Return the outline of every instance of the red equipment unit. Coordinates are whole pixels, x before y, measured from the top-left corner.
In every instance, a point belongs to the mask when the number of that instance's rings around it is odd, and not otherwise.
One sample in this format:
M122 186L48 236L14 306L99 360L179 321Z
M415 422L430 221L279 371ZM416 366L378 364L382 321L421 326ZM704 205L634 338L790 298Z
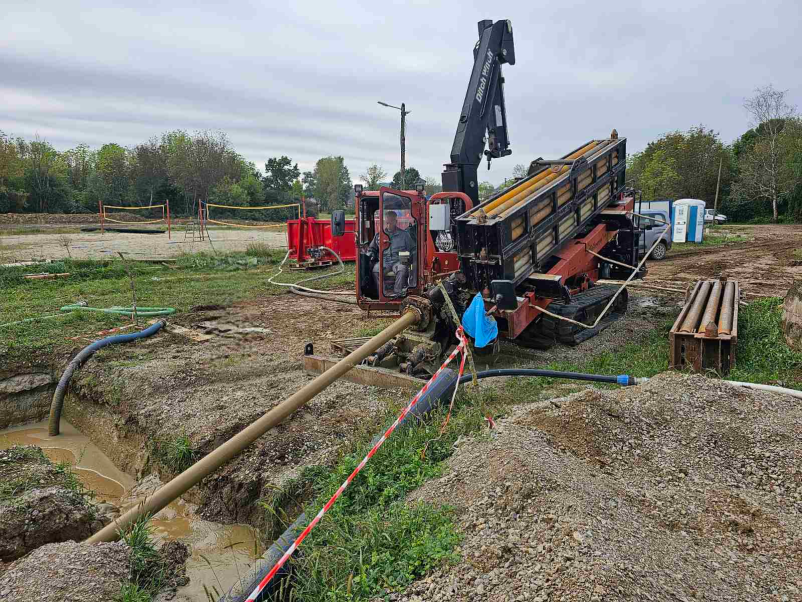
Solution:
M290 259L296 261L299 267L307 268L324 267L337 263L336 257L322 247L327 247L337 253L343 262L351 262L356 261L355 227L355 220L346 220L346 236L332 237L330 220L322 220L310 217L287 221L287 229L288 245L290 252Z

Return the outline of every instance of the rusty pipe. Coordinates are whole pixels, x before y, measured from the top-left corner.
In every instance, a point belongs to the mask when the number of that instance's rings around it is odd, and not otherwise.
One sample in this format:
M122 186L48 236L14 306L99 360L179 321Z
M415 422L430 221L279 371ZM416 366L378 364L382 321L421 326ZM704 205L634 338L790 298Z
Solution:
M725 288L719 321L718 330L719 334L731 335L732 331L733 319L735 303L735 281L728 281Z
M722 285L720 279L713 282L712 289L700 324L697 331L698 333L707 332L707 327L712 323L715 327L717 332L716 320L722 291Z
M680 332L693 332L695 331L709 294L711 286L709 281L705 281L701 285L697 294L693 301L691 306L680 328Z
M109 542L117 540L120 533L142 516L155 514L210 474L235 457L257 439L280 423L343 375L370 355L379 347L421 319L421 312L411 307L400 318L277 406L157 490L154 494L87 539L87 543Z

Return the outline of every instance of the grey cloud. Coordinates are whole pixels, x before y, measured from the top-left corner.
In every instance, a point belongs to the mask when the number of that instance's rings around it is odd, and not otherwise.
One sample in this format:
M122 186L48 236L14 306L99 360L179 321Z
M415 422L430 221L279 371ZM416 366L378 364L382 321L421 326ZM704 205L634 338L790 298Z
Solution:
M606 135L614 127L629 140L630 153L662 133L702 123L719 131L728 142L749 127L741 103L755 86L772 83L798 99L802 92L796 33L800 10L796 1L765 2L760 10L728 2L675 2L670 5L625 1L610 5L567 2L545 6L514 0L498 5L499 14L488 14L486 2L389 4L372 2L220 3L177 2L152 4L88 1L76 3L7 1L0 12L9 27L0 44L0 130L29 137L38 131L62 149L85 141L96 147L108 140L130 145L172 128L225 130L238 150L259 166L270 156L286 153L308 170L321 155L343 154L354 178L375 160L392 174L398 166L398 113L376 105L377 99L408 106L407 164L436 177L448 156L470 69L479 18L511 18L515 28L517 64L504 69L513 154L480 176L498 184L517 163L527 163L537 156L559 156L589 139Z

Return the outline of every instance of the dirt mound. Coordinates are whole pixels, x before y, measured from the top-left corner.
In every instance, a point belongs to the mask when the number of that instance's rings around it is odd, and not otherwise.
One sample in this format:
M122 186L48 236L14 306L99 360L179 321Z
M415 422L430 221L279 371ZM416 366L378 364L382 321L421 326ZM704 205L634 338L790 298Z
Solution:
M0 451L0 560L7 561L15 559L44 544L88 537L95 529L100 527L92 507L69 480L73 477L50 462L38 447L15 447Z
M664 374L639 387L606 392L588 391L541 406L519 406L490 436L464 444L452 458L446 476L425 486L412 497L455 506L465 538L461 547L462 561L412 585L402 599L499 600L762 600L795 600L802 595L802 455L802 409L794 398L736 388L710 379Z
M68 600L75 602L96 602L102 600L116 600L122 584L129 576L130 549L123 543L80 544L71 541L43 546L10 566L8 571L0 577L0 600L19 602L61 602Z

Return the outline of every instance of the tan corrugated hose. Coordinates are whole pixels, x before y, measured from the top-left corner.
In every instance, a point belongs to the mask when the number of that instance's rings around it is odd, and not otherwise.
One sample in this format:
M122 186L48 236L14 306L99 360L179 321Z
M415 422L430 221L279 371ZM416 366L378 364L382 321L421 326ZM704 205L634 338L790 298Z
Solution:
M118 540L120 530L124 530L142 516L155 514L207 476L211 474L242 451L261 436L280 423L343 375L370 355L379 347L412 325L419 321L420 317L418 310L410 308L402 317L284 401L163 486L139 505L133 508L86 540L88 543L107 542Z

